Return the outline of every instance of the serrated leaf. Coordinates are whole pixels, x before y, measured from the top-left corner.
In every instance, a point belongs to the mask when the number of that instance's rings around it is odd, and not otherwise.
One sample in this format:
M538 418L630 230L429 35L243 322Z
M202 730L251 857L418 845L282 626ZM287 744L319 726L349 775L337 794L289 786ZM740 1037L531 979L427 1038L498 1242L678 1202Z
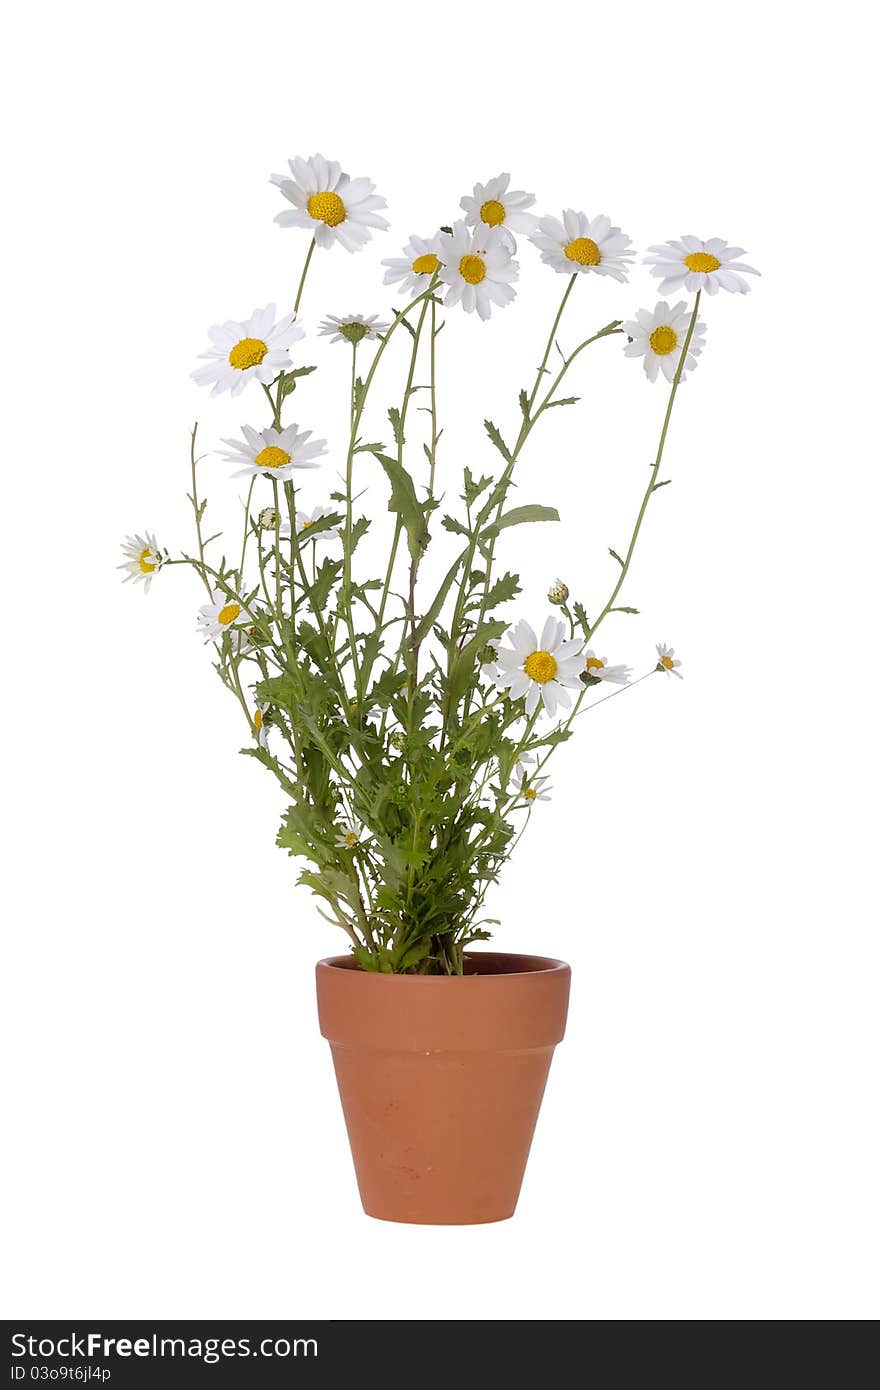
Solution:
M635 607L623 606L616 606L618 607L613 607L608 610L610 612L619 612L629 614L639 614L639 610Z
M450 515L445 515L442 519L441 523L445 529L455 534L466 536L471 535L467 527Z
M573 396L569 397L563 398L546 403L545 409L561 406L573 405L578 402L580 398Z
M296 386L297 377L298 378L308 375L317 370L317 366L305 366L292 369L283 373L280 380L280 391L281 399L285 398L293 392Z
M519 576L509 572L495 582L486 595L485 606L487 611L499 604L512 600L520 591Z
M388 417L392 427L395 441L399 448L403 447L404 440L400 412L395 406L388 409Z
M661 488L670 484L672 480L668 479L654 484L652 491L658 490Z
M498 430L492 421L485 419L484 426L490 439L508 463L511 462L511 455Z
M522 413L525 419L529 420L529 404L527 392L524 389L519 392L519 402Z

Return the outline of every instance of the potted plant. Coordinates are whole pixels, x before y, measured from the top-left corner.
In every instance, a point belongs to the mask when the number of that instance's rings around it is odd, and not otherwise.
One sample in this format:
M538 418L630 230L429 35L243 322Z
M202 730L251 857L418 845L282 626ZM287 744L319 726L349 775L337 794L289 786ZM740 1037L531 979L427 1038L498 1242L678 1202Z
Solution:
M584 711L656 673L681 676L675 651L660 643L638 679L600 653L599 632L609 614L630 611L619 601L649 504L664 482L662 464L676 393L704 349L701 296L748 290L741 249L688 236L653 247L647 260L669 298L593 329L569 352L556 348L565 316L590 277L607 276L624 285L634 257L629 238L605 216L536 216L534 196L510 189L507 174L475 187L454 224L408 241L400 256L385 260L384 281L404 294L403 307L386 322L359 314L328 317L320 326L348 355L347 447L333 470L343 481L335 486L319 470L328 448L310 429L303 293L334 255L361 250L385 221L372 183L319 156L295 159L274 181L288 205L276 221L310 233L293 310L277 314L273 304L212 329L197 383L244 397L250 421L219 450L245 484L241 532L226 543L207 533L195 427L189 445L195 548L172 557L149 532L126 541L125 576L144 585L173 564L191 568L206 591L197 621L220 679L240 706L248 740L243 752L274 774L287 800L277 844L303 863L299 876L346 938L347 952L317 964L318 1016L331 1046L365 1211L388 1220L463 1224L504 1219L514 1209L553 1050L564 1032L570 971L562 961L471 950L490 936L484 900L539 803L548 799L547 765ZM547 592L549 611L535 627L515 612L521 585L501 561L510 529L559 519L555 509L511 495L515 476L549 410L574 405L571 382L592 351L621 350L667 387L655 457L624 554L610 553L614 571L604 603L589 608L559 580ZM513 302L519 269L518 237L555 296L541 363L504 428L483 422L494 467L457 469L443 455L436 378L444 314L475 311L481 320ZM364 537L381 526L387 505L388 539L381 566L364 564ZM396 338L406 342L403 380L391 388L385 351ZM424 556L444 547L440 582L424 583ZM378 396L386 409L381 441L364 423Z

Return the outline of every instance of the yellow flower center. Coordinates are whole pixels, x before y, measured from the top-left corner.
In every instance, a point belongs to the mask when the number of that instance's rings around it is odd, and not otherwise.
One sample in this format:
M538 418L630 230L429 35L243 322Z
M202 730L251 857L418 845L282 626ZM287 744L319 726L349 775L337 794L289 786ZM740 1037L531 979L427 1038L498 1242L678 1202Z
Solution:
M262 712L259 708L255 710L253 717L253 723L254 727L258 732L263 728L263 716Z
M309 197L307 207L309 215L315 220L319 220L331 227L336 227L346 219L346 209L341 197L335 192L326 191L314 194Z
M412 263L411 268L414 273L430 275L434 274L440 266L439 258L434 253L427 253L416 258Z
M595 657L588 657L586 661L586 670L598 670L603 669L605 664L602 660Z
M234 602L226 605L220 609L217 616L217 620L221 625L226 626L234 622L238 617L241 612L241 606Z
M358 843L358 836L356 832L352 831L347 831L344 836L345 845L350 848L354 846Z
M596 266L602 261L601 253L595 241L586 237L579 237L567 243L564 249L564 253L567 259L580 265L589 266Z
M477 285L485 278L486 268L484 260L479 256L472 254L466 254L461 259L459 265L459 272L464 280L471 285Z
M674 660L669 654L665 654L660 657L660 664L667 670L671 671L674 667Z
M302 523L301 530L304 531L308 529L315 524L312 519L307 519Z
M491 227L497 226L501 224L505 221L506 213L504 206L499 201L492 199L483 203L480 210L480 217L483 222Z
M668 325L660 325L652 332L649 340L652 351L657 355L667 355L673 351L677 344L678 337L675 331Z
M243 371L261 364L268 351L268 346L264 341L253 338L244 338L234 345L228 355L228 361L232 367Z
M684 263L691 272L700 273L710 273L720 268L720 262L714 255L705 252L689 253L684 259Z
M153 560L153 552L149 548L142 550L138 558L138 562L140 571L145 574L154 572L157 568L156 564Z
M288 464L291 456L278 446L271 445L262 449L255 457L254 461L257 466L263 468L277 469Z
M557 671L557 663L552 654L544 650L538 650L528 656L524 664L524 671L536 683L543 684L552 679Z
M536 799L537 795L537 791L533 788L527 788L523 794L525 799L530 801Z

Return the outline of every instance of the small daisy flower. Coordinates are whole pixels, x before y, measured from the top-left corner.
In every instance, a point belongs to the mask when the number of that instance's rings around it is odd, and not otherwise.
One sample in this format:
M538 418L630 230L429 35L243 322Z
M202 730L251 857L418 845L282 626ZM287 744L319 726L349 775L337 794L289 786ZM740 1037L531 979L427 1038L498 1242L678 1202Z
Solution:
M248 476L257 474L283 481L290 480L294 470L319 467L315 460L326 452L326 440L310 440L311 431L301 431L295 423L280 430L270 427L259 431L248 425L241 426L244 442L227 439L221 441L229 447L222 456L231 461L245 464L232 476Z
M580 675L583 668L582 643L580 639L566 640L564 622L549 616L542 631L540 642L529 624L521 619L506 635L512 647L499 649L495 681L498 688L508 690L512 699L525 698L525 713L532 717L541 701L550 717L554 716L558 707L568 708L572 702L565 687L581 689Z
M268 706L264 703L258 703L255 709L252 717L252 721L259 748L266 748L268 740L268 728L264 718Z
M539 777L530 782L524 781L522 787L522 798L530 806L536 801L549 801L552 788L549 784L549 777Z
M677 668L681 666L681 661L675 657L674 648L668 647L664 644L656 644L658 659L656 670L671 674L682 680L682 675Z
M334 526L323 529L314 537L309 537L309 531L318 522L335 514L335 508L327 506L316 506L311 513L299 510L296 511L295 516L297 535L303 540L313 539L317 541L321 539L330 539L339 535L339 526ZM291 533L288 521L286 535Z
M512 232L531 233L534 229L538 218L525 210L535 204L535 196L520 190L509 190L510 173L502 173L485 184L475 183L472 196L464 196L460 202L468 225L474 227L483 226L491 228L499 228L505 241L513 252L517 249Z
M198 616L199 630L205 637L205 641L218 640L225 632L238 631L245 625L249 624L250 619L244 608L235 598L231 599L219 589L215 589L212 594L212 603L200 607Z
M520 786L528 777L528 768L536 763L536 756L522 751L515 759L511 769L510 780Z
M562 221L550 216L539 218L536 231L529 238L541 253L541 259L559 273L567 274L592 272L613 277L620 282L626 282L629 267L627 263L632 260L634 253L628 249L632 241L604 215L589 220L585 214L569 209L563 212Z
M588 678L620 685L626 685L631 675L631 669L624 665L609 666L606 657L598 658L591 648L585 652L585 673Z
M398 290L416 297L428 288L434 275L440 268L440 261L437 252L437 237L427 239L412 235L404 247L402 258L392 258L383 260L382 265L386 267L384 278L384 284L398 284Z
M504 307L516 297L510 283L518 278L518 267L499 229L480 226L472 231L460 220L450 233L439 233L438 250L442 263L440 278L448 287L443 302L449 306L461 303L466 312L477 311L483 321L490 319L493 304Z
M287 348L306 335L292 313L275 322L275 304L269 304L263 309L255 310L249 319L243 322L229 321L208 329L213 346L200 356L208 360L208 364L195 370L191 375L199 385L212 385L212 396L228 390L234 396L239 394L252 379L267 385L291 365Z
M718 238L703 241L693 236L685 236L678 240L673 240L649 247L650 254L644 258L644 263L650 265L652 274L662 280L659 289L660 294L672 293L684 289L690 291L704 290L712 296L720 289L745 294L751 289L741 274L761 275L758 270L737 260L746 253L743 248L729 246L725 240Z
M636 319L622 323L623 332L632 340L624 346L624 354L630 357L643 357L643 366L648 379L653 382L661 371L667 381L673 382L687 336L690 319L690 311L686 300L671 306L665 301L659 301L652 312L643 308L636 312ZM684 382L688 370L693 370L705 344L706 326L697 318L690 340L686 362L679 379Z
M293 206L292 210L280 212L275 219L282 226L305 227L311 231L318 246L326 249L338 242L351 252L362 249L370 238L372 228L384 230L390 225L376 210L386 207L386 200L374 193L375 185L367 178L352 179L341 170L341 165L318 154L306 159L298 157L288 161L291 177L273 174L272 181Z
M144 537L139 534L128 536L121 546L126 559L118 568L127 571L123 582L143 583L144 593L148 593L154 574L161 568L163 557L158 547L155 536L148 531Z
M363 831L363 827L352 821L343 821L337 825L338 834L335 842L337 847L352 850L360 843Z
M378 321L378 315L372 315L367 318L359 314L340 317L329 314L319 328L320 335L331 335L331 341L346 341L355 346L365 338L376 337L387 332L390 326L387 322Z

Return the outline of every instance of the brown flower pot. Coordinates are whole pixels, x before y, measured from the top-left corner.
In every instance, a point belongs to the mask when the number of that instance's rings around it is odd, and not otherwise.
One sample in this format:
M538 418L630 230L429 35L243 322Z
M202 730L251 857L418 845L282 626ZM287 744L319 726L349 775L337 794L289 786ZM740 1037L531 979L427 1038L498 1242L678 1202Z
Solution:
M383 1220L424 1224L470 1224L504 1220L514 1213L555 1044L564 1036L570 981L569 966L549 958L485 952L468 956L463 977L390 975L363 972L346 956L319 961L316 972L320 1028L330 1044L364 1211Z

